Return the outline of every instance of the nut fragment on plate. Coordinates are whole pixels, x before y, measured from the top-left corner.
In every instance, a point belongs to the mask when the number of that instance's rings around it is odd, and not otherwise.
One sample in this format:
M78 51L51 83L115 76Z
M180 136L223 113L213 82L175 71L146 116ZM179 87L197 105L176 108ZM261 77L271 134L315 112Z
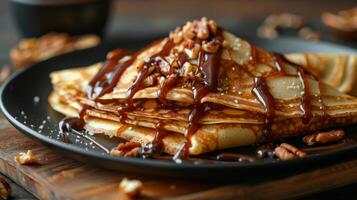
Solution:
M15 157L15 161L20 164L23 165L32 165L39 164L39 160L38 157L33 154L32 150L29 150L25 153L21 152L17 155Z
M8 199L11 194L11 188L9 184L1 175L0 177L0 198L2 199L6 199L4 200Z
M345 136L345 134L343 130L333 130L326 132L322 132L309 135L308 135L302 138L305 143L306 144L310 146L318 144L326 144L338 141L344 138Z
M321 19L324 24L331 29L331 31L341 38L346 39L357 40L357 6L355 7L350 9L339 11L338 13L334 14L335 13L326 12L322 14Z
M121 143L116 147L111 150L110 155L114 156L131 157L136 157L139 155L141 148L141 144L136 142L127 142L125 143Z
M77 36L72 37L67 34L63 33L50 33L38 38L33 38L25 39L21 40L17 46L11 49L10 54L10 58L12 63L16 68L20 68L49 58L58 55L75 50L89 48L98 45L100 41L99 37L95 35L91 35Z
M305 157L306 155L306 153L300 150L294 146L287 143L282 143L282 144L274 149L274 154L281 160L287 160L298 157Z
M320 34L312 30L312 28L306 25L305 20L304 18L298 15L293 14L289 13L282 13L280 14L274 14L270 15L265 19L263 24L257 29L257 35L262 38L269 39L273 39L278 37L284 30L291 29L295 31L298 35L300 37L304 39L309 40L316 41L320 39Z
M131 197L136 197L140 196L143 187L143 183L139 180L130 180L126 178L123 178L119 185L119 191L122 192Z
M298 32L299 37L300 37L307 40L316 41L320 40L320 34L316 32L315 32L309 27L305 27L301 28Z

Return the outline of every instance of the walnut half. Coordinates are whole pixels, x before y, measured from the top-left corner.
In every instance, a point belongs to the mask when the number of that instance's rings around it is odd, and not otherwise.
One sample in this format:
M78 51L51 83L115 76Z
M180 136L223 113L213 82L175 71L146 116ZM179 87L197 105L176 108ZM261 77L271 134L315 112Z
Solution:
M119 191L122 192L131 197L136 197L140 196L143 187L143 183L139 180L130 180L126 178L125 178L120 182L119 187Z
M25 153L21 152L17 155L15 157L15 161L20 164L23 165L32 165L39 164L39 160L38 157L33 154L32 150L29 150Z
M6 199L4 200L8 199L8 198L11 194L11 188L10 186L3 177L0 176L0 198L2 199Z
M116 147L111 150L110 155L114 156L131 157L136 157L139 155L141 147L141 144L136 142L127 142L125 143L121 143Z
M274 149L274 154L281 160L287 160L298 157L305 157L306 155L306 153L291 145L286 143L282 143L282 144Z
M333 130L326 132L322 132L309 135L305 136L303 139L304 143L310 146L318 144L326 144L338 141L344 138L345 136L345 134L343 130Z

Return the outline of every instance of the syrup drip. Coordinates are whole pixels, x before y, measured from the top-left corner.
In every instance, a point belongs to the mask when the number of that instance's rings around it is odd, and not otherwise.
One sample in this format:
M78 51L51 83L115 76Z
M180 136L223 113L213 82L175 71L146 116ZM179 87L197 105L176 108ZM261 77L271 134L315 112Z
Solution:
M108 149L99 143L94 139L90 137L85 133L82 132L83 129L85 125L85 121L80 118L73 117L71 118L66 118L62 119L59 123L59 127L60 133L62 137L62 141L66 143L72 143L72 142L66 134L68 132L74 133L74 134L87 140L91 142L95 145L100 149L106 153L109 154L110 152Z
M125 107L123 107L118 111L121 117L120 116L121 123L124 124L127 117L126 113L134 109L133 100L134 95L140 90L144 88L145 86L144 82L147 77L152 73L152 69L150 67L156 68L162 61L167 63L164 57L168 55L174 46L173 40L168 40L164 45L161 50L161 51L154 55L150 57L149 61L145 63L137 78L132 86L128 90L126 94L126 98ZM152 143L144 147L143 154L148 154L148 152L152 152L150 154L159 150L162 142L163 135L166 133L162 129L163 125L159 123L156 128L156 134L154 139ZM174 84L175 79L171 79L171 80L170 84ZM172 71L171 66L170 67L170 71ZM159 95L161 96L162 91Z
M284 75L286 74L285 69L285 65L283 61L285 59L281 58L284 56L278 53L274 52L272 53L274 60L274 64L275 70Z
M297 69L298 76L301 82L303 88L303 92L301 98L301 104L300 109L303 113L303 123L308 123L312 117L311 106L311 100L308 82L305 77L305 71L300 65L293 63L287 59L282 55L274 52L271 54L273 58L275 71L282 75L286 75L285 66L285 62L293 66ZM273 136L271 133L271 127L275 116L274 99L269 90L266 83L265 79L261 77L254 77L254 81L255 85L252 91L252 93L256 96L260 103L264 106L266 115L264 126L264 134L267 140L274 140ZM251 56L250 63L254 65L259 64L260 60L259 59L259 53L254 45L251 45Z
M301 98L301 104L300 109L303 113L303 123L309 123L312 117L311 100L311 94L310 94L308 82L305 76L307 72L305 71L303 67L299 65L288 60L285 56L281 55L281 58L284 62L289 64L297 69L298 76L300 80L301 84L303 88L303 92ZM316 77L309 73L310 76L317 80Z
M159 93L159 101L165 105L167 102L166 97L168 93L174 86L175 85L178 78L178 75L176 74L170 74L165 80Z
M112 52L112 56L103 66L95 76L89 83L86 89L87 93L89 99L93 99L95 102L100 97L107 93L112 91L116 85L124 71L125 71L127 67L131 65L135 59L135 56L126 56L125 52L121 50L116 50ZM85 113L89 106L85 105L79 113L79 118L71 118L63 119L60 123L60 133L65 136L64 132L69 132L73 130L78 131L83 131L84 125L85 125L84 118Z
M323 100L323 98L321 94L323 90L323 83L320 81L318 81L319 92L318 97L318 101L320 104L320 110L322 111L323 115L323 119L329 119L330 116L327 114L326 110L326 106ZM306 61L306 65L307 69L313 68L312 67L310 61L310 60L307 54L304 54L305 59Z
M254 80L254 87L252 91L262 105L264 106L266 115L264 126L264 134L267 140L272 140L274 139L272 134L271 133L271 127L274 119L273 119L275 115L274 100L273 96L272 96L266 83L266 80L262 77L255 77Z
M217 53L206 53L202 50L199 52L198 59L199 68L204 76L204 86L198 87L193 90L194 103L193 108L190 113L188 119L188 127L185 132L185 141L173 158L176 162L180 158L189 156L189 148L192 146L191 141L191 137L197 132L200 127L200 120L204 115L209 108L206 104L201 103L201 99L205 96L210 92L214 92L217 90L219 70L220 61L221 53L220 47ZM222 29L217 30L217 35L212 38L212 41L218 41L220 45L223 40Z
M163 150L163 139L168 133L169 132L163 129L165 125L166 124L161 121L155 126L156 134L152 142L146 145L142 150L142 156L145 157L152 157L153 153L161 153Z
M178 75L175 71L173 65L170 66L169 74L165 80L159 92L159 101L165 105L167 104L167 102L166 97L168 93L175 85L178 79ZM187 62L189 59L186 53L184 52L180 52L178 56L177 62L179 66L177 67L181 69L185 62Z
M106 62L96 75L89 83L87 89L87 93L89 98L94 100L97 99L107 93L111 92L114 88L120 79L121 76L126 69L126 68L132 64L135 59L135 56L125 56L125 54L121 52L119 52L115 55L112 58Z
M62 119L59 123L59 129L61 134L71 131L73 129L79 131L83 130L83 129L85 125L84 121L79 118L74 117L72 118L66 118Z
M302 85L303 89L302 98L301 96L302 101L300 107L300 109L303 113L303 123L309 123L310 119L312 118L311 105L310 101L311 101L310 93L309 88L307 81L305 77L305 73L302 67L298 68L298 75Z
M253 77L254 82L254 86L252 90L252 92L256 97L260 103L264 106L265 113L265 117L263 133L266 140L269 141L274 139L273 136L271 127L274 120L275 114L275 106L274 99L269 90L268 86L264 77L257 77L252 75ZM252 45L251 46L251 55L250 64L255 65L259 64L260 63L259 56L256 46ZM283 73L285 72L283 63L280 58L280 57L275 54L273 54L275 62L275 67L277 71Z
M132 107L133 98L137 91L141 90L145 85L144 86L144 81L152 71L150 69L151 66L158 66L160 61L161 63L164 58L162 57L168 56L171 50L174 46L174 44L172 40L168 40L163 46L161 51L155 55L151 57L147 63L145 63L143 68L140 72L135 82L129 89L127 92L126 101L126 106L128 107Z

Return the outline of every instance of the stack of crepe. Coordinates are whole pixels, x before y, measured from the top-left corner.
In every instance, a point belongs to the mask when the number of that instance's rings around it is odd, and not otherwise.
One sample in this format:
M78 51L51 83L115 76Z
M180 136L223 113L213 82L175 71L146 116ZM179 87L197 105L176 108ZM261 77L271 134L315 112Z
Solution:
M213 21L203 18L186 24L171 32L169 37L156 42L132 55L128 55L119 50L109 52L107 61L86 67L53 72L50 76L53 86L53 91L49 97L49 103L55 110L69 117L81 117L85 123L84 129L97 134L103 134L113 137L118 137L128 141L137 142L144 146L159 140L162 152L174 155L186 148L186 155L197 155L222 149L260 143L267 141L276 140L290 136L306 134L327 128L352 124L357 122L357 98L348 95L320 81L315 74L290 61L280 54L266 51L257 47L217 26ZM298 58L290 57L290 60L302 60ZM199 93L203 87L206 92ZM159 132L165 132L159 136Z

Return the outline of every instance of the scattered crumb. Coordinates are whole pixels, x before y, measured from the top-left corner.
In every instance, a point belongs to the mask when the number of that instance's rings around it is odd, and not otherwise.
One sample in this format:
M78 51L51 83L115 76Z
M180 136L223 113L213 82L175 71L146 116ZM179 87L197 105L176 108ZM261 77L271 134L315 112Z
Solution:
M122 192L131 197L136 197L140 196L143 187L143 183L139 180L130 180L126 178L123 178L119 185L119 191Z
M40 97L36 96L33 98L33 102L36 104L39 103L40 99Z
M32 165L39 164L39 160L38 157L33 154L32 150L29 150L25 153L21 152L17 155L15 157L15 161L20 164L23 165Z

